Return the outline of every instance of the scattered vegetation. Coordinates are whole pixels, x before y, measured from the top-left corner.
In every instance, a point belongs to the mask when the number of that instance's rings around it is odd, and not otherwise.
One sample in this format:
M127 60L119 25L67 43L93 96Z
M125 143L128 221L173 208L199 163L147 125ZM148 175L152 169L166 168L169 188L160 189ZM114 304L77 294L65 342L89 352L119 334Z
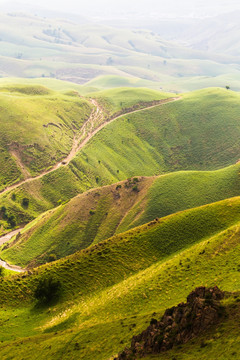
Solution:
M239 299L240 215L239 180L239 163L219 170L215 169L237 162L239 155L239 95L225 90L212 89L182 96L182 100L156 108L123 117L104 128L83 148L71 163L38 180L17 188L1 196L0 220L2 228L18 224L24 219L34 219L21 233L21 237L13 240L1 254L1 258L15 264L28 265L29 273L1 277L0 298L1 335L0 358L30 359L34 351L49 359L76 357L88 360L104 360L114 356L128 344L133 336L142 332L153 317L160 319L165 309L181 303L189 292L198 286L218 286L229 294L223 301L228 316L225 322L208 332L203 337L188 343L184 349L184 360L195 358L208 359L213 355L225 360L230 348L234 358L240 357L238 326L240 315ZM119 89L111 104L107 100L108 96L101 94L102 103L110 114L116 112L118 107L125 108L127 100L119 99ZM32 94L30 98L36 98L36 104L46 97L48 101L59 96L51 92L47 94ZM10 96L21 99L27 99L29 95L14 89ZM180 348L171 350L168 356L182 359ZM80 194L98 184L103 185L114 184ZM72 135L73 124L70 119L66 126ZM4 89L0 95L9 97L9 91ZM59 95L66 102L70 101L66 95ZM71 96L72 101L80 101L77 96ZM47 262L51 262L37 268L34 266ZM43 306L34 308L36 302ZM209 170L205 171L192 171L192 169ZM159 358L166 359L164 352ZM64 122L60 113L59 122ZM139 92L132 95L136 99ZM170 171L175 173L163 174Z

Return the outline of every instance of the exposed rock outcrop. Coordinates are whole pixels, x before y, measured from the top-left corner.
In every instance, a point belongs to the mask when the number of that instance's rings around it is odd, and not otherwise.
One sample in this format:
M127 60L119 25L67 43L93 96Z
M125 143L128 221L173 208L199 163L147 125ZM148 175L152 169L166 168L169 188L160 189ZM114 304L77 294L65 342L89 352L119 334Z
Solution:
M184 343L197 336L211 326L218 323L223 314L224 310L220 303L224 296L224 293L218 287L210 288L200 287L195 289L187 298L187 303L181 303L177 306L166 310L160 321L152 319L149 327L139 335L132 337L131 348L127 348L122 352L121 352L115 360L131 360L143 357L147 354L156 354L170 349L175 345Z

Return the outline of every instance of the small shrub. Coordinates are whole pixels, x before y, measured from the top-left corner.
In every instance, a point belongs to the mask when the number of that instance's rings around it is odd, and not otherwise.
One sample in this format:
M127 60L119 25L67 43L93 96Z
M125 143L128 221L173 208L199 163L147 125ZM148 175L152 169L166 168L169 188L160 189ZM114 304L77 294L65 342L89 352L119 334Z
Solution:
M38 300L40 304L47 304L58 299L60 295L62 286L60 281L55 279L51 276L47 277L44 277L40 279L34 293L34 297Z
M16 226L16 220L14 215L9 215L7 220L9 224L12 228Z
M57 258L56 254L50 254L49 257L49 262L52 262L57 260Z
M22 205L24 208L28 208L29 204L29 199L27 198L23 198L22 201Z
M7 209L5 208L7 207L3 206L1 208L1 213L4 214L5 214Z
M4 272L4 269L1 265L0 267L0 277L2 277Z
M15 201L16 201L16 194L14 192L11 197L12 200Z
M89 212L90 215L94 215L95 213L95 211L91 209Z
M116 187L116 190L118 190L122 188L122 187L119 183Z
M139 192L138 186L136 185L134 185L132 189L134 192Z

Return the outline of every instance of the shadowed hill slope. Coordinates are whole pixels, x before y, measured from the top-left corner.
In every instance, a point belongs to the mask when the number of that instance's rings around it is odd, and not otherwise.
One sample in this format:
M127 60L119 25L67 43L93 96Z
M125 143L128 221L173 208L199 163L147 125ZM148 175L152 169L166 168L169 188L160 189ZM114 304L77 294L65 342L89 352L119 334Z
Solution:
M79 195L66 204L61 206L42 215L26 227L17 238L10 243L10 249L6 243L1 254L2 258L14 264L35 266L55 258L61 258L105 239L116 233L120 233L153 220L176 212L239 195L240 191L240 164L212 172L177 172L157 177L143 178L134 178L112 185L96 189Z

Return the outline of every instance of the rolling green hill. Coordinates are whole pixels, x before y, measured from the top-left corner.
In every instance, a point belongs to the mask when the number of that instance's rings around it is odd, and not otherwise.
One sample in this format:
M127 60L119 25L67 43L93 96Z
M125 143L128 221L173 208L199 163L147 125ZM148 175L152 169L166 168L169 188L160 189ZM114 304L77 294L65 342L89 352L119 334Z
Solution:
M98 167L98 176L102 179L110 177L114 180L139 175L148 176L178 170L210 170L230 165L239 160L239 134L240 128L238 116L239 108L239 94L219 89L206 89L185 95L181 100L177 101L139 113L129 115L111 124L96 135L80 153L72 163L77 168L87 168L91 171Z
M7 250L1 251L1 258L11 263L25 267L27 265L31 267L59 258L66 256L105 239L117 233L123 232L134 227L176 212L239 195L240 191L240 163L224 169L210 172L178 172L156 177L142 178L135 178L112 185L95 189L77 196L64 205L41 215L26 227L17 238L12 240L12 245L8 250L6 244L2 247Z
M231 90L240 90L238 13L203 19L157 20L150 16L144 22L150 30L139 30L134 21L125 29L130 20L108 21L82 19L74 21L28 15L21 13L0 14L0 233L0 244L0 360L111 360L130 343L133 336L142 332L153 318L160 319L165 310L184 301L189 293L198 286L217 287L226 292L221 304L222 320L200 336L165 353L146 356L145 360L217 360L240 360L240 140L240 94ZM7 263L23 267L17 275ZM9 242L4 243L13 231L15 235Z
M13 359L32 359L33 350L50 359L68 359L76 357L89 360L98 358L100 360L108 359L129 344L131 337L144 329L151 319L153 312L160 317L165 308L181 302L192 289L200 285L212 286L217 285L224 290L234 292L239 291L239 243L240 201L238 197L178 213L116 236L62 260L34 270L32 274L2 279L0 291L2 327L1 336L3 342L0 346L1 357L6 358L11 355ZM238 338L236 334L236 318L232 316L234 308L237 313L239 298L237 294L224 302L231 316L217 329L207 335L207 346L200 352L206 357L214 348L221 357L229 348L239 356ZM59 303L46 308L33 308L34 304L32 298L33 291L39 279L46 275L53 276L62 282L62 296ZM186 346L187 354L197 352L202 338ZM181 349L175 348L171 354L184 354L184 344ZM216 343L209 345L216 335Z
M21 224L58 205L91 188L118 182L127 178L137 176L152 176L179 170L213 170L230 165L238 161L240 152L239 137L240 128L238 116L239 112L239 94L230 91L218 89L207 89L183 95L180 100L150 109L126 115L112 122L96 134L78 153L68 166L62 167L40 179L27 183L1 196L1 202L16 219L16 224ZM130 96L130 91L118 89L111 101L111 91L100 93L101 101L106 105L110 104L105 111L116 111L120 106L131 105L134 98L139 102L139 91L132 90L134 95ZM29 207L25 210L21 204L23 198L29 198ZM148 99L148 91L142 98ZM169 95L160 93L161 97ZM154 98L157 93L153 92Z
M91 106L87 101L75 96L69 96L54 92L42 86L25 86L18 85L14 86L0 87L0 101L1 115L0 120L1 132L0 147L1 151L0 164L0 191L9 185L32 176L35 176L54 165L67 156L71 150L74 136L80 129L89 116L91 111Z
M2 97L2 122L3 126L2 151L2 180L0 184L2 190L15 182L22 182L22 186L10 188L12 192L8 194L8 201L6 201L6 194L2 194L2 204L8 211L1 214L0 224L5 228L10 225L5 219L15 219L11 223L21 224L27 222L43 212L73 197L78 193L95 186L97 182L97 175L87 178L85 174L81 174L81 181L72 166L63 169L59 161L64 160L67 164L76 153L80 145L87 137L112 116L116 116L123 112L133 111L144 106L151 106L152 101L165 100L173 95L146 89L121 89L113 91L113 97L111 101L111 92L100 92L101 98L97 98L101 105L88 98L85 100L79 97L77 92L66 88L64 83L53 81L54 86L65 93L57 93L37 85L8 85L4 83L0 89L0 97ZM28 199L28 206L23 206L23 199ZM43 173L33 181L28 180L39 174ZM94 102L94 106L89 105L89 101ZM51 173L52 169L57 171Z

